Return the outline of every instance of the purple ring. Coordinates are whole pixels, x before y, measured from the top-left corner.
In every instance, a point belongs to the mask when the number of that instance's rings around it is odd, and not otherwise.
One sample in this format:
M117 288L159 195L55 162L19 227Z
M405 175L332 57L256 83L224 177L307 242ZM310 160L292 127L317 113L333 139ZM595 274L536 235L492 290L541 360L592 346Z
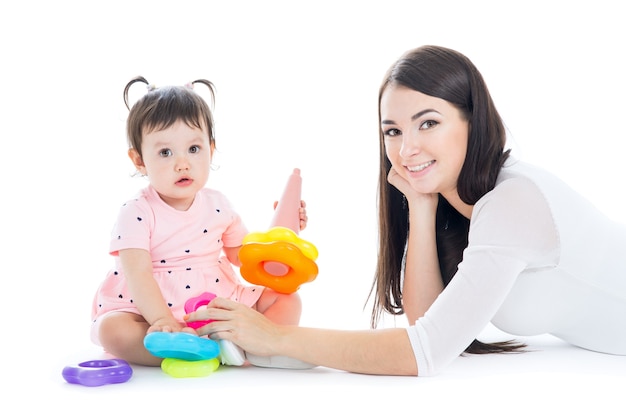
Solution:
M107 384L122 383L128 381L132 375L132 369L128 363L121 359L107 359L103 360L93 360L80 363L76 366L66 366L62 372L63 377L67 382L92 387Z

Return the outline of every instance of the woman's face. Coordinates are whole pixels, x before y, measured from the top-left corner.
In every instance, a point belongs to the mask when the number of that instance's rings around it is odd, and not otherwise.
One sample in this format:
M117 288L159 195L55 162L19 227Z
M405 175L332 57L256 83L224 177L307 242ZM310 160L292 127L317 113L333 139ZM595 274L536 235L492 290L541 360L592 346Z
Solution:
M466 156L469 127L469 123L458 109L447 101L401 86L389 85L382 94L380 104L381 122L386 154L396 172L407 181L415 191L427 194L440 193L449 200L448 196L458 197L457 188L457 181Z

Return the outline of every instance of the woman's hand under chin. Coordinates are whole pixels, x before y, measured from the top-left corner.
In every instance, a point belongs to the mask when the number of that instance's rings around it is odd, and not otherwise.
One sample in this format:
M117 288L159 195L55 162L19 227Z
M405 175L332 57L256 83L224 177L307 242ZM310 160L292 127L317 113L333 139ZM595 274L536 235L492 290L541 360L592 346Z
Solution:
M409 204L416 201L421 201L433 206L436 208L438 201L438 194L427 194L421 193L415 190L405 178L404 178L392 167L389 172L387 177L387 181L405 196Z

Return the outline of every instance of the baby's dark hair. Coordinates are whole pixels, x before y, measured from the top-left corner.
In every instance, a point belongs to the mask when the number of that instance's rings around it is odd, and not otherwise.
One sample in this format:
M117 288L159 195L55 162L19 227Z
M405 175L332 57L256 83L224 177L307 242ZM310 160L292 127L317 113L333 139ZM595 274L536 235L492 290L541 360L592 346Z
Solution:
M215 146L214 124L212 111L206 101L193 90L193 86L198 83L208 87L211 97L211 104L214 105L215 95L215 87L210 81L203 79L196 80L184 86L170 86L155 88L142 76L137 76L129 81L124 89L123 97L125 105L130 111L128 116L126 129L127 133L128 145L135 150L143 157L141 149L143 134L165 129L178 121L184 121L188 126L207 130L211 146ZM138 82L145 83L149 91L143 96L131 107L129 103L128 95L130 87Z

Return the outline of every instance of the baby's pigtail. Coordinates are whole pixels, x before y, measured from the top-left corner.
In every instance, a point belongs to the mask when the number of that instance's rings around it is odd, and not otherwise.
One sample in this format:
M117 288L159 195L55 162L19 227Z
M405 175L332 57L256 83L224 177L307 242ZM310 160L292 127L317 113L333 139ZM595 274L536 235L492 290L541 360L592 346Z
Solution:
M150 91L155 88L154 87L148 83L148 81L142 76L137 76L129 81L125 87L124 90L123 94L124 102L128 110L130 110L130 106L128 100L128 94L130 87L134 84L138 82L141 82L147 85L149 91Z
M208 80L204 79L198 79L196 80L191 82L185 85L189 88L193 89L195 84L202 84L206 86L208 88L211 95L211 108L214 109L215 107L215 87L213 83Z

